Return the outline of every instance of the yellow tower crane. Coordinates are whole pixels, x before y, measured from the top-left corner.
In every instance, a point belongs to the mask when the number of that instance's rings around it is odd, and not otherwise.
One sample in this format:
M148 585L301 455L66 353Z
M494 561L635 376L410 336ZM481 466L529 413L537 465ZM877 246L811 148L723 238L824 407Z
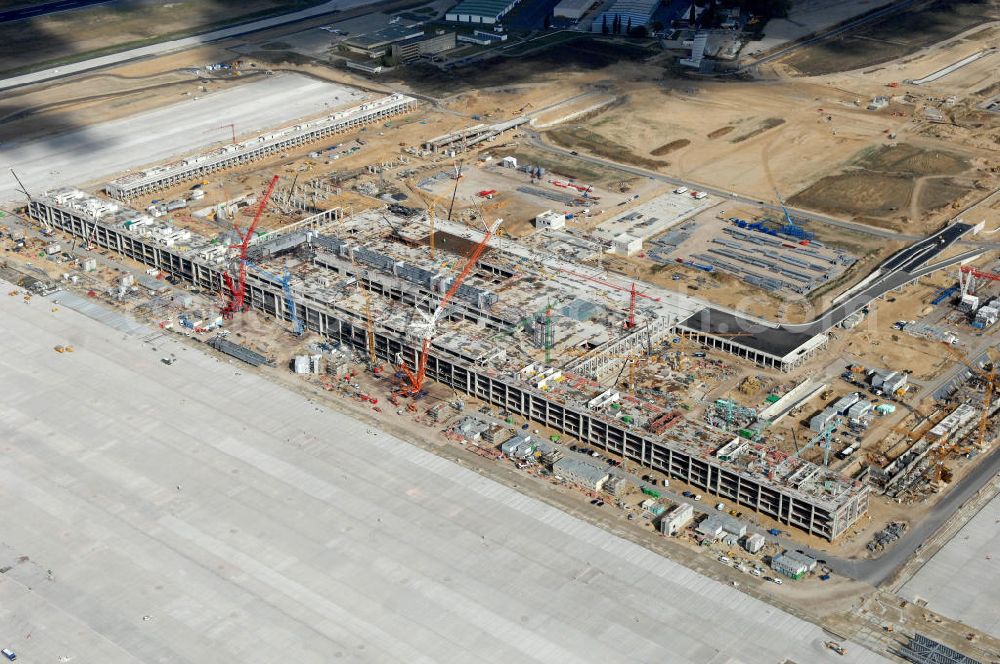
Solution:
M428 239L429 245L429 253L431 260L435 260L435 231L436 207L441 200L438 196L424 192L411 180L407 180L406 185L422 202L426 210L428 219L429 229L429 235Z
M964 353L948 343L942 343L950 354L965 365L975 375L979 376L984 382L984 395L982 405L982 412L980 417L977 444L980 449L985 449L987 428L990 408L992 404L996 378L996 364L990 359L985 368L981 368L970 361Z

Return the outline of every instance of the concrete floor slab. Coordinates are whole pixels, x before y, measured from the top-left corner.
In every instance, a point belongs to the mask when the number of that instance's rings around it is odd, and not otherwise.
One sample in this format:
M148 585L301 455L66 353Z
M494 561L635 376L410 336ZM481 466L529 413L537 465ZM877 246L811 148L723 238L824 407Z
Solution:
M1000 572L1000 530L997 526L1000 521L1000 495L984 507L900 589L900 595L912 601L926 600L929 609L1000 638L1000 599L994 591L993 581Z
M229 361L221 361L158 335L160 330L111 328L95 317L64 307L53 313L51 300L2 297L0 301L0 503L5 511L0 544L0 600L0 637L26 661L188 662L430 662L657 662L712 664L774 662L882 662L882 657L853 644L844 658L825 649L820 628L509 488L315 403ZM54 353L54 345L73 343L75 353ZM158 360L170 351L180 358L170 367Z
M366 95L360 90L295 74L282 73L249 83L131 116L20 144L14 142L3 145L4 165L14 168L30 193L62 186L101 183L100 177L114 178L128 169L152 164L198 151L206 146L226 141L228 128L219 127L224 123L234 123L239 138L271 128L287 125L299 119L359 104ZM0 182L0 202L19 198L14 180L6 175Z

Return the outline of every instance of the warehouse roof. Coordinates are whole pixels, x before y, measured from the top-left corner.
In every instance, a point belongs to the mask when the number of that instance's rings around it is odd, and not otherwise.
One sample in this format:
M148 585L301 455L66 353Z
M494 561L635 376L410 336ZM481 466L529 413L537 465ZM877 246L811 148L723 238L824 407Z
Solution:
M464 14L496 18L504 14L510 5L510 0L464 0L448 11L447 14Z
M424 31L422 27L391 26L374 32L357 35L344 40L343 44L367 49L376 48L415 37L420 37L424 35Z
M596 485L608 476L607 471L602 468L574 458L565 457L553 463L553 471L557 473L562 472L571 473L575 475L579 478L587 480L588 483Z
M562 0L556 5L555 10L586 9L590 7L594 2L596 0Z

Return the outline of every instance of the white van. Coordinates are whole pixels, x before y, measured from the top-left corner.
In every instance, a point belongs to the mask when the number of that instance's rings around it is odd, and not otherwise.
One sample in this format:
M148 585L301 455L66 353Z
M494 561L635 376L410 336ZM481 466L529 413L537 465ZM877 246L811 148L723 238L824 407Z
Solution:
M677 187L674 191L675 194L683 194L687 192L688 188L684 186Z

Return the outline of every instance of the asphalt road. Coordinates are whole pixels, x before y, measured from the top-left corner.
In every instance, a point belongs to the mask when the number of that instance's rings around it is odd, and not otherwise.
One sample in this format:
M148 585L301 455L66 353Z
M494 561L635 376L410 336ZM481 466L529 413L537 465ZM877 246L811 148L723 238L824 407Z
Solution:
M971 229L970 225L955 223L948 226L937 233L898 252L888 259L878 268L881 274L864 290L846 301L829 309L815 321L806 324L783 326L790 330L812 334L819 334L840 323L847 317L889 292L909 282L916 276L927 274L933 269L940 269L967 259L967 253L932 265L931 261L952 245Z
M82 8L93 5L109 3L113 0L58 0L58 1L27 7L17 8L0 12L0 23L29 19L59 12Z
M901 0L888 6L865 15L838 25L826 31L811 37L801 40L742 66L736 71L744 71L749 68L758 66L781 58L797 50L826 40L853 30L865 24L903 10L913 4L917 0Z
M168 41L39 71L8 78L0 81L0 90L4 90L47 81L104 67L184 49L215 41L324 15L339 10L344 10L366 5L377 4L380 0L333 0L325 3L299 11L250 22L189 37Z
M890 580L915 552L945 524L964 503L1000 472L1000 448L993 451L974 468L971 473L949 491L944 496L921 521L878 558L855 560L833 558L823 552L815 551L814 555L827 560L832 570L843 575L878 586Z

